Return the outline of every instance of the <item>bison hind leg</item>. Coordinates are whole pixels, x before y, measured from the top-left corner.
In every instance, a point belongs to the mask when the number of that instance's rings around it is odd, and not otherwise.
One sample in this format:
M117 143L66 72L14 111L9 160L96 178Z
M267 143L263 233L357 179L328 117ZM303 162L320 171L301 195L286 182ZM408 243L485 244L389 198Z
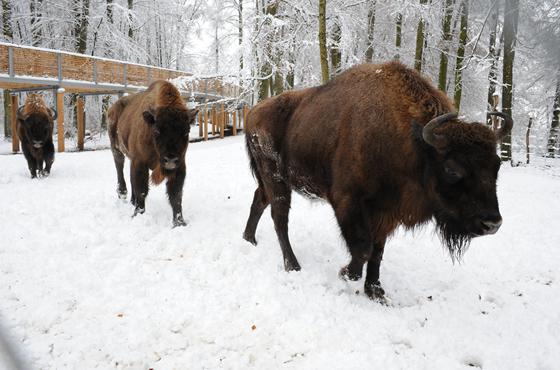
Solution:
M256 230L260 219L264 211L269 203L267 199L263 188L259 186L254 193L253 201L251 207L250 212L243 235L243 238L247 241L256 246L257 242L255 236Z

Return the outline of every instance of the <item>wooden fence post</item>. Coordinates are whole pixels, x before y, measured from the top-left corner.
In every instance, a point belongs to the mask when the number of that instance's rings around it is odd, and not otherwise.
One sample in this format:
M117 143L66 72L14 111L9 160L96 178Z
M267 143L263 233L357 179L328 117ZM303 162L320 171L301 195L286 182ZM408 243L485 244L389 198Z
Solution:
M12 141L12 149L13 153L17 153L20 147L19 144L19 139L17 129L17 111L19 107L19 97L16 95L11 95L11 119Z
M243 111L243 130L245 130L246 120L247 115L248 111L247 105L246 107L244 104Z
M85 128L85 123L84 100L84 96L78 96L77 101L77 124L78 146L78 150L83 152L84 148Z
M224 108L224 104L222 102L221 107L221 115L220 113L221 119L221 125L220 138L224 138L225 133L226 119L226 112Z
M58 152L65 152L64 141L64 97L65 91L62 87L57 90L57 100L56 98L57 104L57 115L58 113L57 122L57 126L58 148Z
M211 128L212 135L215 135L216 119L216 110L215 106L212 106L211 115L211 122L212 130Z
M202 110L203 109L199 110L198 117L199 133L199 137L203 137L203 114Z
M237 119L236 121L237 112L235 109L232 114L233 114L233 118L232 116L233 121L232 132L233 136L236 136L237 134Z
M203 132L204 140L207 141L208 139L208 106L206 105L204 109L204 123Z

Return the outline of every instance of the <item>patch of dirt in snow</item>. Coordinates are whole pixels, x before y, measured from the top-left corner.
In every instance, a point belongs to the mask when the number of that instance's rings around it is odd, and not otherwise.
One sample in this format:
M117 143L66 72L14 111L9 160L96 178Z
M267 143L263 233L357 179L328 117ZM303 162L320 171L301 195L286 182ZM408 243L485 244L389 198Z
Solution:
M110 151L57 154L50 178L30 180L23 156L0 156L0 279L0 322L32 368L110 368L123 369L244 368L357 369L380 367L392 369L410 368L451 369L555 368L560 361L560 269L560 228L560 178L543 169L503 167L499 182L499 197L505 224L496 235L474 240L462 263L453 265L430 227L414 233L397 232L387 245L380 278L392 304L385 306L369 301L363 294L363 282L346 282L338 279L338 269L349 261L330 206L294 195L290 220L290 237L303 271L284 273L280 250L268 210L264 214L257 232L258 247L252 246L241 238L255 187L247 161L242 137L189 145L183 204L187 227L171 229L171 211L162 185L149 190L145 214L131 219L133 206L117 199L114 165Z

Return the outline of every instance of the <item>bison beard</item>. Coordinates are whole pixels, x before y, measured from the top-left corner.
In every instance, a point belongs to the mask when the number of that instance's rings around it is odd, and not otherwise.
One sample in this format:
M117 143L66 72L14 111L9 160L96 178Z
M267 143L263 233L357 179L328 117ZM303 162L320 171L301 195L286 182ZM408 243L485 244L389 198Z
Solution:
M466 231L461 222L451 218L444 212L437 212L435 216L436 226L441 241L447 248L453 262L460 261L463 255L468 248L472 239L472 234Z
M379 280L379 271L386 240L399 225L411 230L434 219L438 233L454 262L460 260L474 236L496 233L502 222L496 195L496 182L500 161L496 153L496 142L510 132L513 122L508 116L495 112L505 120L496 134L482 124L470 123L458 118L450 99L417 72L396 61L378 65L368 64L354 67L321 86L297 91L289 91L261 102L250 111L245 122L245 133L251 168L258 182L243 236L248 241L256 245L255 231L264 210L270 205L272 218L283 256L286 271L301 269L288 237L288 220L292 190L322 198L330 203L351 256L350 262L341 271L341 276L355 281L360 278L367 263L364 291L371 299L382 299L383 293Z

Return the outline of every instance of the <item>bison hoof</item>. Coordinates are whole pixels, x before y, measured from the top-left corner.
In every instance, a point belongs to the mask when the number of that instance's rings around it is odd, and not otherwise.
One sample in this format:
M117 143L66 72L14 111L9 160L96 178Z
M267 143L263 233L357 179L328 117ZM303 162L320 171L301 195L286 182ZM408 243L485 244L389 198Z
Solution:
M50 172L46 170L43 170L38 172L39 177L44 178L44 177L48 177L50 174Z
M146 209L137 207L134 211L134 212L132 216L133 217L137 216L138 214L142 214L146 211L144 210Z
M344 280L357 281L362 278L362 274L360 273L356 273L349 270L348 266L344 266L340 271L339 274L340 278Z
M180 226L185 226L187 225L185 221L182 219L177 219L173 221L173 228Z
M254 235L250 235L246 233L244 233L243 236L244 239L255 246L257 245L257 242Z
M301 269L301 268L297 260L289 261L291 260L284 260L284 264L285 270L286 272L295 271L300 271Z
M374 282L370 282L366 281L364 285L364 291L365 293L370 299L378 301L382 303L386 303L385 294L385 292L381 285L379 281Z
M122 200L125 200L126 202L127 196L127 191L123 191L117 190L118 198Z

